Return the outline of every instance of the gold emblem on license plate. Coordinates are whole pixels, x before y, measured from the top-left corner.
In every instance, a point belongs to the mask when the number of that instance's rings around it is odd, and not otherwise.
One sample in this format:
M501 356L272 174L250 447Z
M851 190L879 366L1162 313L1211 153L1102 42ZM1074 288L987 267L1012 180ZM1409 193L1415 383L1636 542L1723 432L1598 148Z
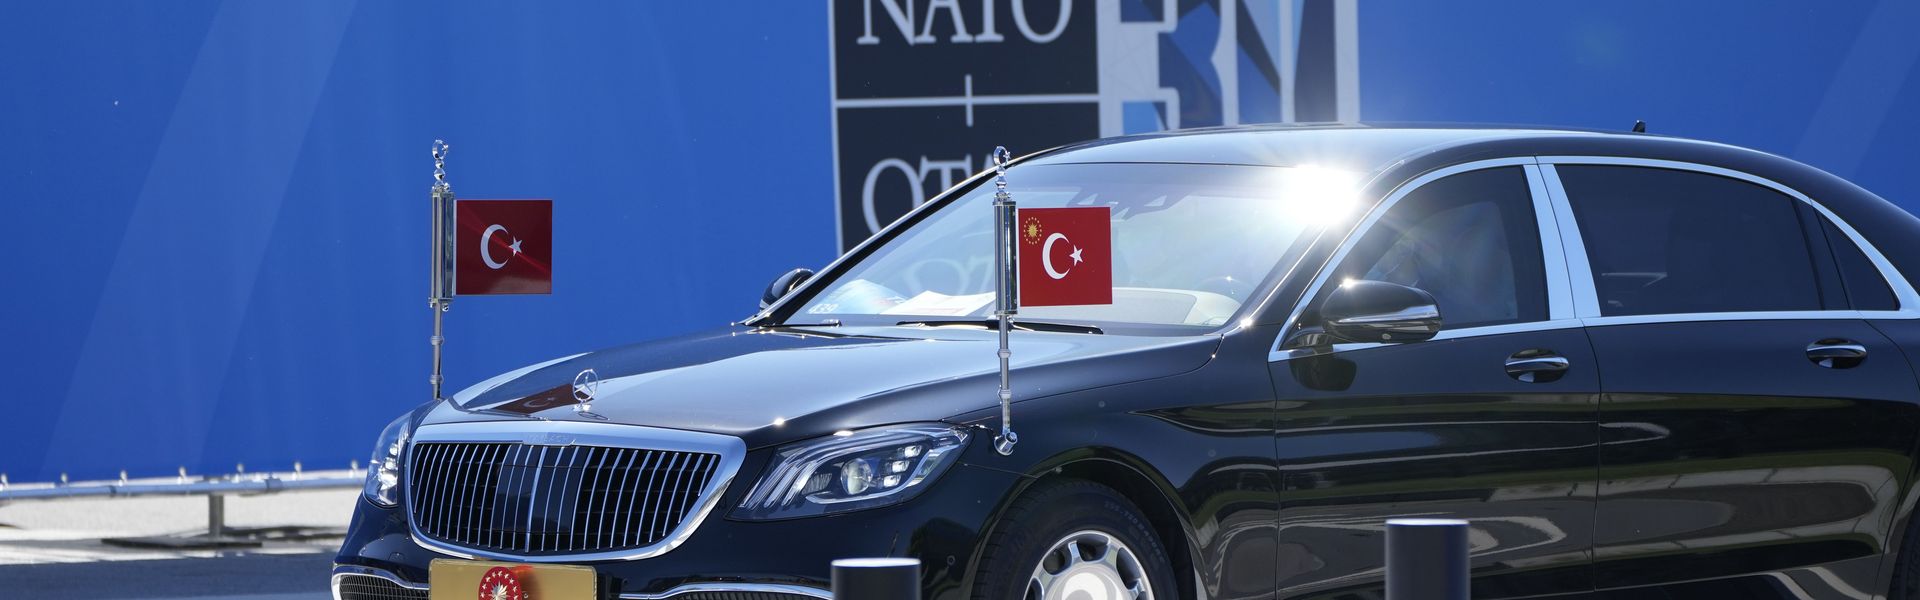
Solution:
M597 600L597 575L592 568L569 565L534 565L470 560L436 559L429 566L429 600Z

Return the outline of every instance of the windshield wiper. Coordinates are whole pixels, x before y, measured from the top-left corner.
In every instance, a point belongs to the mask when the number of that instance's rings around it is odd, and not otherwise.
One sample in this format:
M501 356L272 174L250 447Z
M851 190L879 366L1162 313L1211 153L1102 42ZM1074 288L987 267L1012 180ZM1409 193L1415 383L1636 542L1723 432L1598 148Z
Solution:
M1012 328L1017 330L1099 334L1104 334L1103 330L1096 326L1083 324L1029 320L1016 318L1012 323ZM923 326L927 327L968 326L980 327L991 330L997 329L1000 321L994 318L975 319L929 320L912 320L897 322L898 326Z

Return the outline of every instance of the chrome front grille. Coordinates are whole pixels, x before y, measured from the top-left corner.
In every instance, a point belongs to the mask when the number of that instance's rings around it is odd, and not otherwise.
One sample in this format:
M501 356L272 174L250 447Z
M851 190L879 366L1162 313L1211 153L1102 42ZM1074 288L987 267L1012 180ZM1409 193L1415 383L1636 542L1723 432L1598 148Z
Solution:
M613 553L646 549L667 540L689 519L699 517L709 494L718 494L715 478L722 475L723 455L708 452L585 445L547 445L505 441L432 442L418 439L410 451L408 475L409 515L417 532L428 539L459 548L493 555L531 557Z

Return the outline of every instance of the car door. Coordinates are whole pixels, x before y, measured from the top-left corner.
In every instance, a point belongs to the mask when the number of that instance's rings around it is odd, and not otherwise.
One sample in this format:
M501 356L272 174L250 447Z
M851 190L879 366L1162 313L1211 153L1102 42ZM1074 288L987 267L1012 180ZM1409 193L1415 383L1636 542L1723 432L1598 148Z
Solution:
M1914 438L1915 379L1904 354L1854 310L1836 271L1821 215L1808 203L1757 177L1705 167L1615 159L1566 159L1544 167L1570 253L1576 301L1601 367L1600 466L1595 526L1596 582L1603 589L1632 589L1631 596L1664 586L1690 597L1862 597L1871 586Z
M1591 590L1589 543L1592 527L1598 376L1587 338L1571 311L1564 259L1536 168L1525 158L1468 164L1436 172L1411 182L1367 218L1306 295L1311 300L1296 310L1289 331L1311 331L1325 293L1347 279L1370 279L1421 288L1435 297L1444 327L1432 340L1398 344L1349 344L1297 348L1299 335L1284 336L1269 365L1278 400L1276 444L1283 480L1278 577L1282 597L1374 597L1382 589L1384 521L1395 517L1459 517L1472 522L1474 593L1480 597L1506 597Z

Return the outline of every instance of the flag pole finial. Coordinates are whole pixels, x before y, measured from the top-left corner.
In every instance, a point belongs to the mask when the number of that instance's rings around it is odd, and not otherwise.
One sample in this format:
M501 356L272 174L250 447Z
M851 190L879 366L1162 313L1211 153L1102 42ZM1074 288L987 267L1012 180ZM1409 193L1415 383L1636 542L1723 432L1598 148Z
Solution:
M1006 173L1011 154L1004 146L996 146L990 155L996 175L993 207L995 212L995 261L996 315L998 319L999 402L1001 411L1001 428L994 442L995 449L1002 455L1011 455L1018 438L1011 426L1010 346L1009 339L1012 318L1018 308L1016 249L1017 205L1007 191Z
M434 170L433 174L435 181L433 188L437 191L450 190L450 185L446 180L446 173L444 169L444 163L450 149L450 145L439 139L435 139L432 144L431 153L434 160Z

